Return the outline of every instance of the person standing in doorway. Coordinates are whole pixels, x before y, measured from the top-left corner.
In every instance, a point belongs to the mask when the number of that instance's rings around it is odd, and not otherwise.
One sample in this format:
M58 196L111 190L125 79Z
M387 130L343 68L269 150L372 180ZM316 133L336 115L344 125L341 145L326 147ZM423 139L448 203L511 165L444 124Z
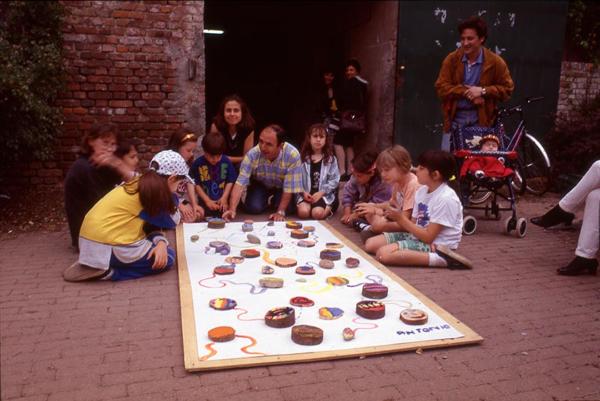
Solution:
M487 38L487 25L483 19L473 16L459 24L458 29L461 44L460 48L450 53L443 61L435 86L436 92L442 103L442 108L444 119L442 145L442 150L450 151L450 142L451 130L460 126L477 125L489 127L493 124L498 103L507 101L513 93L514 85L507 64L502 58L483 46Z
M245 154L254 146L254 135L255 121L245 101L239 96L234 94L224 98L219 107L217 115L213 118L213 122L210 128L210 132L218 132L223 135L226 141L226 146L225 153L238 170Z
M339 181L348 181L352 161L354 157L354 144L355 140L358 135L364 135L366 131L366 116L367 104L366 99L368 82L360 76L361 66L359 62L355 59L350 59L346 64L345 75L345 79L340 88L340 92L338 97L341 119L340 131L336 135L334 139L334 150L338 163L341 176ZM352 125L351 129L348 125Z

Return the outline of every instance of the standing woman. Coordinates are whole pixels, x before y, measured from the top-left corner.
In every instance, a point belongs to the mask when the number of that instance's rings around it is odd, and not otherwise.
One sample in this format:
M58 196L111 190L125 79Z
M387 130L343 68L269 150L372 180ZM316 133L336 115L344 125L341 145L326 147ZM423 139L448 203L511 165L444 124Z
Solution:
M350 167L354 156L354 150L353 148L356 136L366 133L366 112L367 108L366 95L368 82L359 76L361 69L360 63L355 59L351 59L346 62L345 79L341 86L338 99L341 117L340 132L334 137L334 148L341 176L339 181L347 181L349 178Z
M244 100L236 94L225 97L222 101L217 114L214 119L209 131L221 133L226 138L226 154L238 170L244 156L254 145L254 133L255 121Z

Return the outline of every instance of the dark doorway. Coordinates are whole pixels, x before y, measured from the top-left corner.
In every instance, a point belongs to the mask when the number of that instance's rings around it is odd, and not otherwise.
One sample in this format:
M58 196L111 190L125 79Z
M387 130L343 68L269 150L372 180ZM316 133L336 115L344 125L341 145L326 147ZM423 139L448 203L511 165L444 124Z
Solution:
M339 12L344 7L339 3L293 2L249 2L205 1L205 29L224 29L224 35L205 34L206 83L206 111L208 128L223 97L229 94L236 93L246 100L257 122L256 139L262 127L273 122L280 124L288 131L291 143L299 145L305 128L315 120L315 92L321 82L321 70L326 66L333 66L336 70L336 79L342 79L344 56L344 44L343 27L340 23Z

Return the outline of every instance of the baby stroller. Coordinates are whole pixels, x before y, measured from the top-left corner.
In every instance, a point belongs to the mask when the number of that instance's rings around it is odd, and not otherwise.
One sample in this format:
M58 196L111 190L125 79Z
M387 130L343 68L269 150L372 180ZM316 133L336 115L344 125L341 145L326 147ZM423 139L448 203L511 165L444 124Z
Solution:
M451 148L456 158L459 171L463 170L463 175L457 178L460 198L464 210L483 210L486 217L492 217L500 221L502 211L510 211L512 215L504 220L503 231L507 234L513 233L517 237L522 238L526 235L527 225L526 218L517 218L516 197L512 182L517 168L517 162L518 156L516 151L510 149L510 139L502 132L496 132L498 129L476 126L466 126L453 129L451 140ZM508 172L505 176L499 177L486 176L480 171L474 174L469 171L465 173L461 166L469 159L476 157L493 157L504 163ZM477 150L481 139L492 133L499 141L498 151L492 152L484 152ZM465 211L463 219L463 234L468 235L474 234L477 228L477 219ZM507 201L511 206L500 206L499 200Z

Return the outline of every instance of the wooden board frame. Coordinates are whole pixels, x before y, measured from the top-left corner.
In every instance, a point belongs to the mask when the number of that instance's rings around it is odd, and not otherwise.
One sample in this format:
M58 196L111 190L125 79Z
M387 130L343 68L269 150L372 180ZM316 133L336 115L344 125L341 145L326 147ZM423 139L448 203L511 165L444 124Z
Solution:
M192 372L196 371L224 369L291 363L310 362L316 361L374 355L396 352L464 345L481 343L483 338L467 326L413 287L341 234L327 222L319 222L324 226L344 244L365 258L377 268L399 284L464 336L460 338L423 341L382 346L363 347L336 351L324 351L284 355L263 356L211 361L201 361L198 352L197 336L191 286L184 246L183 235L183 225L178 225L176 232L178 270L179 280L184 358L185 369Z

